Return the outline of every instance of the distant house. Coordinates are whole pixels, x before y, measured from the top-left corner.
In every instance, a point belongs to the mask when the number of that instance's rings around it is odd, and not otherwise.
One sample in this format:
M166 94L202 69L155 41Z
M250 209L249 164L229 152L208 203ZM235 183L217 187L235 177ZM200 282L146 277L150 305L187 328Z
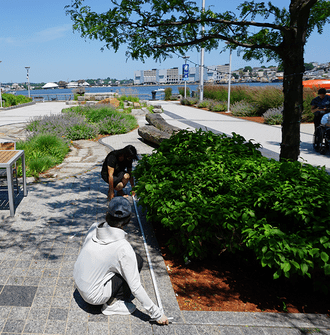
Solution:
M67 84L67 88L70 88L68 89L73 88L77 88L78 87L78 83L76 82L70 82Z

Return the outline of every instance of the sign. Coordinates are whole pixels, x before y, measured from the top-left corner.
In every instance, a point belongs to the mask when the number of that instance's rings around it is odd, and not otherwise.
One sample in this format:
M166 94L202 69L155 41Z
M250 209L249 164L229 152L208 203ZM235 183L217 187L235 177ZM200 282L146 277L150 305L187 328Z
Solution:
M183 80L188 80L189 76L189 64L183 64Z

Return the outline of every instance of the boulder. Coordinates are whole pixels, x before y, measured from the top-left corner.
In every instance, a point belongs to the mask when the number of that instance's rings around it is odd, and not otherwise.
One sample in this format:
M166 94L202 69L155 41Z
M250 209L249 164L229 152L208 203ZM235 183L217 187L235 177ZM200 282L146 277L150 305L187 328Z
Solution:
M154 126L160 130L167 133L172 135L172 134L177 132L180 131L180 128L173 126L167 123L160 114L154 113L149 113L147 114L146 115L146 119L148 122L150 124Z
M147 126L140 127L138 130L138 134L145 140L151 142L155 144L160 145L161 142L166 139L169 139L171 135L168 133L162 131L151 125L145 125Z

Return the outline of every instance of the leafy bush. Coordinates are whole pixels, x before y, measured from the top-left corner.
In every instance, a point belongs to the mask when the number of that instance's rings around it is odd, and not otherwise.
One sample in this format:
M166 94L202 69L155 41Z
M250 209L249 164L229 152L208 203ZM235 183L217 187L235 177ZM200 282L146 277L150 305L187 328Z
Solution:
M16 95L5 93L2 94L2 99L4 102L4 107L16 106L17 105L30 102L32 101L32 98L31 98L21 95L16 96Z
M180 103L183 105L187 105L189 106L196 105L198 102L198 98L194 98L190 97L192 98L185 98L181 99Z
M211 107L213 103L213 101L211 100L202 100L204 101L199 101L197 105L198 108L206 108L211 109Z
M216 112L228 111L227 110L228 106L227 105L225 102L221 102L217 103L213 103L210 107L210 110Z
M281 108L272 108L267 110L263 115L264 119L264 123L272 125L277 125L282 124L283 120L283 107L279 107Z
M259 145L253 143L234 133L229 137L223 134L219 135L201 131L196 132L182 131L161 143L160 147L149 156L144 156L135 169L134 174L138 182L135 188L141 204L147 211L148 219L162 225L171 231L169 246L172 251L191 259L208 257L221 254L225 250L230 251L252 249L262 266L268 266L274 269L274 278L281 276L304 275L311 276L318 272L323 273L323 288L329 284L330 266L330 230L327 225L330 214L330 195L325 185L329 185L330 177L323 168L318 168L298 162L280 162L263 157L258 150Z
M37 178L41 172L45 171L61 163L69 151L69 147L67 143L62 139L54 135L48 134L38 134L38 135L26 141L21 141L17 143L17 150L25 150L26 172L27 176L33 176ZM19 164L18 172L22 175L21 165Z
M166 89L165 87L165 100L170 100L170 99L172 95L172 89L171 87L167 87Z
M236 116L255 116L256 114L256 106L243 100L238 102L237 102L230 106L230 109L233 115Z
M179 94L183 97L185 96L185 87L178 87ZM190 88L188 87L186 87L186 97L190 97Z

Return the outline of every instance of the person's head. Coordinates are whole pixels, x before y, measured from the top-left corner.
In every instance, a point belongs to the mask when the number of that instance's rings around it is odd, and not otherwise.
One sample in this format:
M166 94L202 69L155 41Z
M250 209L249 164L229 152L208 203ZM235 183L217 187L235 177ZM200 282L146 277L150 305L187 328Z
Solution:
M137 160L137 152L136 148L132 145L127 145L127 146L123 148L124 155L126 159L131 160Z
M109 202L108 209L106 215L106 220L108 224L112 227L121 228L128 224L132 216L131 205L129 201L125 198L120 196L114 198Z
M321 88L318 90L318 94L322 100L325 96L326 94L326 89L325 88Z

